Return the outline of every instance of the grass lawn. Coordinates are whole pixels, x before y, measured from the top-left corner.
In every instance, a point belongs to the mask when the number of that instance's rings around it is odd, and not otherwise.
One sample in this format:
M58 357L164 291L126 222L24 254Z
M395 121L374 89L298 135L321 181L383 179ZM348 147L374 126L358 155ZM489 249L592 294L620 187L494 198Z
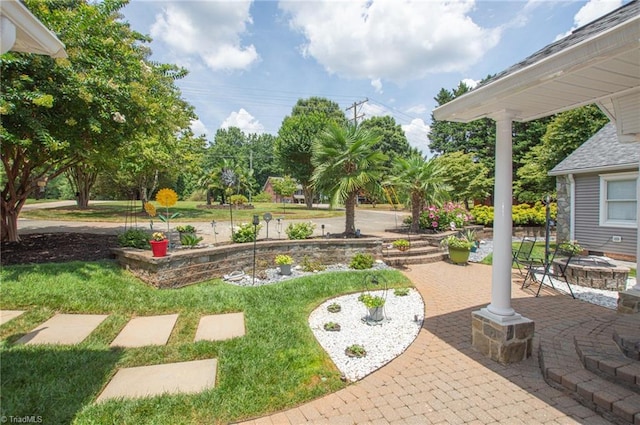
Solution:
M3 267L1 272L0 305L2 309L23 309L26 313L0 327L0 344L1 414L14 416L39 415L46 424L138 424L142 423L165 424L226 423L284 409L337 390L345 386L329 357L316 341L308 326L307 317L315 307L328 298L363 289L364 273L359 271L326 273L286 281L278 284L252 288L238 287L214 280L176 290L156 290L136 279L111 261L88 263L67 263ZM94 404L94 400L119 368L203 359L218 358L218 374L215 388L199 394L169 396ZM108 317L83 343L73 346L26 346L12 344L20 337L56 313L109 313ZM180 313L168 345L125 349L109 348L110 344L130 318L137 315ZM247 334L243 337L219 342L193 341L199 319L202 315L244 311ZM392 287L410 287L410 282L397 270L374 272L383 274Z
M132 206L129 201L115 201L95 204L90 203L89 208L82 210L74 206L70 206L22 211L19 217L32 219L53 220L107 222L123 222L128 211L134 211L139 219L148 219L146 212L141 211L141 206L139 202ZM255 209L233 209L233 220L240 222L251 222L254 214L262 215L267 212L271 213L274 218L283 217L290 219L317 219L344 215L344 211L314 208L310 210L300 204L287 204L284 210L281 203L254 203ZM169 216L177 212L181 214L174 221L186 222L205 221L230 221L230 208L216 209L196 208L205 202L180 201L169 209ZM154 201L158 213L165 214L165 209ZM156 217L154 221L159 221Z

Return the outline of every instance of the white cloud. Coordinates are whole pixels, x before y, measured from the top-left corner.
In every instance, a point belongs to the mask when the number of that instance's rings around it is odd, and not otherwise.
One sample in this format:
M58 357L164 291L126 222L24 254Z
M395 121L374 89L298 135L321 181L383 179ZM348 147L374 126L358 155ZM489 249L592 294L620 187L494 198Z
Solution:
M383 93L382 87L382 83L380 79L379 78L371 81L371 84L374 88L377 93Z
M391 111L379 104L369 103L371 102L367 102L363 104L359 110L358 109L358 114L364 114L363 119L367 119L376 116L381 116L392 115ZM349 116L346 117L349 118Z
M474 80L469 78L466 78L461 81L471 89L475 88L480 82L479 80Z
M498 43L501 30L480 28L468 15L476 3L472 0L442 1L359 0L339 3L329 1L319 2L303 2L283 1L279 7L289 14L291 27L305 35L306 42L302 49L303 56L315 58L329 72L348 78L386 79L400 82L423 77L429 73L464 71L481 59L486 52Z
M402 126L408 141L411 146L416 148L424 154L430 154L428 134L430 131L430 126L425 123L422 119L417 118L412 120L410 124Z
M246 134L261 134L265 132L264 126L242 107L238 112L233 112L222 122L221 128L225 129L231 127L236 127L243 131Z
M420 105L415 105L407 109L406 112L410 114L423 114L428 111L426 105L422 104L418 104Z
M188 2L188 4L176 2L168 3L160 14L156 15L155 20L150 29L151 36L155 39L165 42L180 63L189 62L184 57L197 56L212 70L228 70L245 69L260 58L253 45L243 46L240 37L246 30L247 25L252 24L252 19L249 13L251 1L214 1L212 2Z
M572 31L589 23L595 20L621 6L622 6L622 0L589 0L576 14L574 17L574 25L570 30L563 34L557 35L556 40L563 38L571 34Z
M193 132L195 136L199 136L203 135L208 136L209 132L209 131L205 125L200 119L195 119L197 120L192 120L191 123L190 127Z

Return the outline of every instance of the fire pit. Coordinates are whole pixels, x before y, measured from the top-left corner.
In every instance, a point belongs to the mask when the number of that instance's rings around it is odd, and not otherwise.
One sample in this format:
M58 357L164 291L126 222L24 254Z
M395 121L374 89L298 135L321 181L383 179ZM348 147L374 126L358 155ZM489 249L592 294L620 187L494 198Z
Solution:
M626 285L629 273L629 268L615 265L600 257L584 256L572 258L565 272L567 280L570 284L593 288L620 291L626 290ZM558 270L559 265L564 265L562 259L554 261L554 270Z

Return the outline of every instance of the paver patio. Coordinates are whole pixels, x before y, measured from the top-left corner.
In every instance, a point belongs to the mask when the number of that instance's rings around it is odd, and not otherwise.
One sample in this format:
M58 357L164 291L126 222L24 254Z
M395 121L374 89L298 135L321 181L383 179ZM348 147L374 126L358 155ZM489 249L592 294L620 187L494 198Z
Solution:
M231 313L205 316L201 317L195 336L195 341L205 340L216 341L229 339L245 335L245 328L244 313L241 312L237 313Z
M548 385L544 380L539 366L538 351L540 337L554 334L562 322L604 314L611 314L610 310L543 289L541 297L535 298L530 290L521 290L519 276L515 273L512 288L514 310L535 321L534 356L517 364L501 365L476 352L471 345L471 312L487 305L491 297L491 267L478 264L458 266L445 262L428 264L412 266L404 272L415 284L425 301L425 319L423 327L414 343L401 355L382 368L347 388L297 407L246 422L250 424L297 424L306 423L329 424L498 424L606 424L611 423L563 392Z
M21 344L76 344L81 342L106 319L109 315L73 314L57 314L34 329L18 340L16 343Z
M98 397L96 401L100 402L114 398L138 398L159 395L166 393L172 394L179 393L197 393L215 386L217 363L217 359L207 359L194 361L126 368L120 369Z
M151 345L165 345L167 342L178 318L178 314L172 314L170 315L164 315L141 317L136 317L130 320L110 345L113 347L117 346L124 347L141 347Z
M25 312L26 311L18 310L0 310L0 325L2 325L7 322L16 318Z

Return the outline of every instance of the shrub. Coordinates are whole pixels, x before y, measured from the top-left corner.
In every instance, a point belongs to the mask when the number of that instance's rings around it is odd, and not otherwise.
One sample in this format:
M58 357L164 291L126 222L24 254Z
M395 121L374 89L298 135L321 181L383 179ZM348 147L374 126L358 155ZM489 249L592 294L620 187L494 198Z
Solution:
M305 255L300 263L301 269L305 272L311 272L322 271L326 269L326 266L325 266L320 262L316 260L311 259L310 257Z
M519 226L544 226L546 218L546 209L542 202L536 202L533 206L526 204L520 204L512 206L512 216L513 224ZM488 226L493 226L494 216L494 210L492 206L476 206L470 211L476 223ZM557 216L557 203L550 203L550 217L555 220Z
M206 201L207 198L205 189L196 189L188 196L186 200L189 201L195 201L199 202Z
M450 235L441 241L441 245L447 247L465 249L470 250L475 242L467 240L467 238L463 236L461 237L454 235Z
M419 221L419 227L422 229L430 229L436 231L444 231L450 229L452 223L458 230L470 221L471 216L467 211L462 204L449 202L440 207L429 206L421 213Z
M368 294L361 294L358 299L361 302L368 308L376 308L384 306L385 302L384 298L380 296L375 296Z
M280 254L276 256L274 261L276 265L289 265L293 264L293 260L291 256L282 254Z
M192 248L198 245L203 239L202 237L199 237L192 233L185 233L181 235L180 239L181 245L187 247Z
M296 240L306 239L310 237L313 233L316 227L314 223L310 222L302 222L298 223L292 223L287 227L285 231L289 239Z
M194 226L190 225L179 225L181 226L176 226L176 230L180 233L196 233L196 230Z
M394 289L394 295L399 296L408 296L410 291L410 288L405 287L403 288L398 288Z
M397 249L401 250L405 250L409 248L410 246L410 244L408 240L404 239L399 239L392 242L392 246Z
M362 270L372 268L374 263L374 259L371 254L361 253L357 253L352 259L349 266L350 268L358 270Z
M248 203L248 199L243 195L237 194L238 195L233 195L229 197L229 202L234 205L238 206L239 205L243 205L247 203Z
M232 241L236 243L240 243L253 242L256 238L257 234L260 230L262 226L258 224L254 232L254 225L250 223L246 223L238 226L235 230L232 236Z
M122 233L118 235L118 245L122 247L128 247L142 249L148 249L150 246L149 242L150 236L145 230L139 229L129 229Z
M253 196L252 201L258 203L262 202L263 203L273 202L271 195L265 192L262 192L258 194Z

